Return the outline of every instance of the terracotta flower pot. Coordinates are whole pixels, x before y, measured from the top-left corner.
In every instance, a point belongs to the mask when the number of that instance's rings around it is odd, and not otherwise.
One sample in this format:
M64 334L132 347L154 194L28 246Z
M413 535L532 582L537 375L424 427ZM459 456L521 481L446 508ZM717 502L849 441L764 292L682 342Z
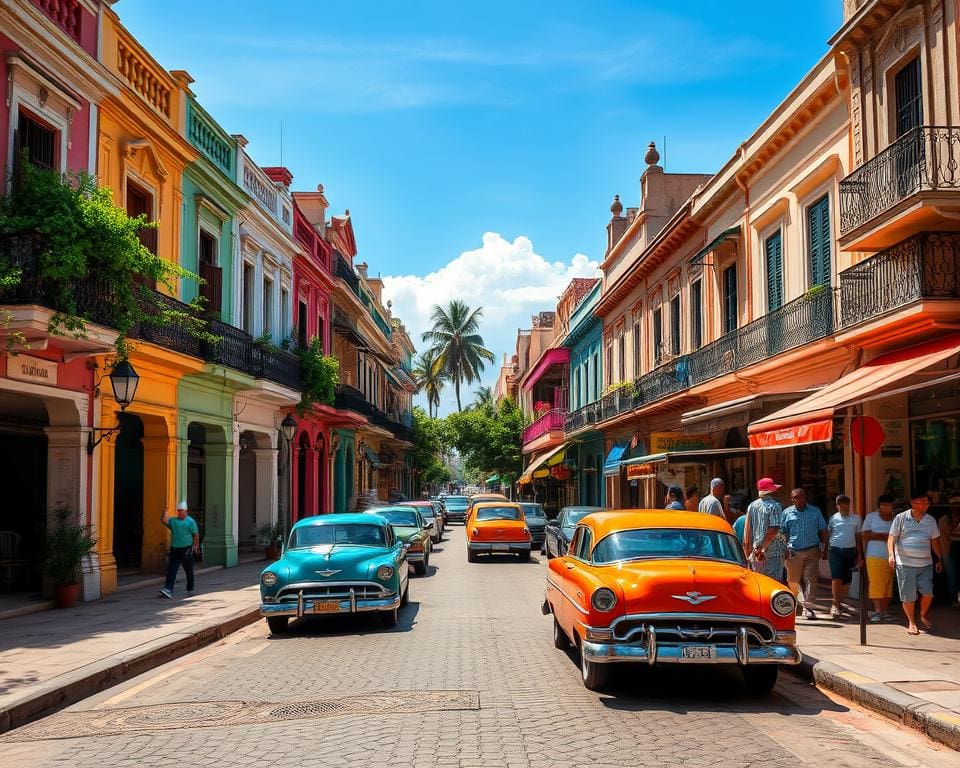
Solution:
M71 608L78 602L80 594L80 584L76 583L74 584L62 584L54 586L54 601L57 608Z

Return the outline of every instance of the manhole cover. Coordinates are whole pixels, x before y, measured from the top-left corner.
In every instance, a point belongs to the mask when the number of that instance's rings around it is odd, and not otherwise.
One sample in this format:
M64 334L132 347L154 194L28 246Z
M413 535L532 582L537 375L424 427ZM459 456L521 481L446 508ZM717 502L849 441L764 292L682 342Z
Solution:
M270 716L279 719L315 718L335 715L350 709L348 703L336 701L318 701L314 702L303 702L281 706L273 709L269 712Z

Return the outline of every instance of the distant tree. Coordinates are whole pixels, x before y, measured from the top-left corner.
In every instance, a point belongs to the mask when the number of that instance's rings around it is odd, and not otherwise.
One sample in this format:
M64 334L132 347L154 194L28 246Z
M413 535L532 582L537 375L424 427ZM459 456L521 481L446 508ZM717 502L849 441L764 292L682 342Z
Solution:
M448 449L447 442L447 428L443 420L431 418L418 406L413 408L413 449L411 455L411 466L416 470L421 490L448 482L451 478L450 470L442 459Z
M484 361L493 362L494 354L483 346L484 342L479 333L479 322L483 312L482 308L471 310L467 304L459 300L452 300L446 309L438 305L434 306L431 315L432 329L422 334L422 341L430 343L430 351L438 358L439 368L454 385L458 412L462 412L461 386L464 382L469 385L478 380L484 368Z
M472 473L498 474L504 484L509 485L518 478L522 470L521 436L525 423L522 411L512 400L506 399L490 410L474 409L452 414L445 419L449 441L463 457L466 471Z
M445 374L441 371L438 357L432 349L428 349L420 354L413 364L413 376L421 392L426 396L428 405L428 416L433 417L440 404L440 394L443 388L446 378Z
M475 398L470 407L477 409L489 411L496 410L491 387L487 386L482 386L475 390Z

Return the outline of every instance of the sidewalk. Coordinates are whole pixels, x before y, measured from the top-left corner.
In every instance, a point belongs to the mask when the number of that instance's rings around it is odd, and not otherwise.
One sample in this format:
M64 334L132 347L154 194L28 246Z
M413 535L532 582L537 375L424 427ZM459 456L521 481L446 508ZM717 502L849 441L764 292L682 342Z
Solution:
M260 561L197 576L197 595L184 599L182 576L172 601L159 596L157 585L143 586L64 610L49 610L0 621L0 734L30 720L46 710L72 703L216 640L259 618L258 576L266 562Z
M818 620L797 619L798 640L804 659L797 671L815 680L817 684L859 704L922 731L929 737L960 751L960 608L934 607L929 615L934 626L933 632L912 636L907 635L905 619L899 606L892 606L892 619L883 624L867 626L867 646L860 645L858 604L852 601L842 619L828 619L829 604L821 599L818 603Z

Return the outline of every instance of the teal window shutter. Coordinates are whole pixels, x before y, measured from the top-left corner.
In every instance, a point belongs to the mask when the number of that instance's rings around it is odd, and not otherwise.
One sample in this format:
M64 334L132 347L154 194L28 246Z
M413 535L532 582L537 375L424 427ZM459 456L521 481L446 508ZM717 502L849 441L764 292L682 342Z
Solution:
M783 268L782 245L782 233L778 231L766 239L765 246L767 281L767 298L768 312L772 312L783 305Z
M812 286L831 284L832 238L830 222L829 197L825 195L808 208L808 229L811 276Z

